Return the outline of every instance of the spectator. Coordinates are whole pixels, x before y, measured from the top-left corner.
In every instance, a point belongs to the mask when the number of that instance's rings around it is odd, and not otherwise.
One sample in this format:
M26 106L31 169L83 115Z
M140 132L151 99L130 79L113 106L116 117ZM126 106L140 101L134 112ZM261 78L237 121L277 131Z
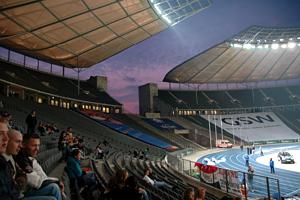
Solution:
M248 186L250 191L254 192L253 182L254 174L254 169L250 164L248 167Z
M121 169L117 171L114 177L112 177L108 184L108 190L109 190L107 194L109 199L115 200L122 199L123 199L122 190L125 185L125 182L128 177L128 171L125 169Z
M25 197L30 196L50 196L55 197L56 200L62 200L62 194L61 190L64 191L64 185L56 178L52 177L48 177L40 165L37 161L36 158L38 154L40 145L40 140L39 135L35 134L27 134L24 136L23 147L19 153L16 158L16 163L20 166L22 170L26 172L27 180L27 184L29 185L29 189L24 193Z
M201 187L198 192L199 193L197 197L197 195L194 190L193 188L187 188L184 193L183 196L183 200L204 200L205 198L206 193L206 189Z
M70 179L76 179L79 184L79 186L86 186L90 187L95 185L97 184L95 174L93 173L84 173L81 168L80 162L81 156L80 150L79 149L75 149L71 152L71 156L69 156L67 160L67 164L66 168L70 177Z
M96 158L98 159L102 159L104 156L104 152L101 147L100 145L97 145L95 152L96 154Z
M12 175L14 179L16 177L17 169L16 164L14 160L13 156L16 156L20 150L22 145L22 134L18 131L11 129L8 132L9 141L8 142L7 146L6 151L3 155L7 162L8 162L12 169Z
M138 200L148 200L149 198L147 192L143 189L138 187L137 183L137 179L133 176L129 176L125 181L125 186L122 191L123 195L123 199Z
M11 121L12 123L11 119L11 115L7 112L3 111L5 112L2 112L0 118L0 122L2 122L8 125L6 126L10 129L12 126Z
M38 125L38 128L37 129L41 136L44 136L46 132L45 128L42 122L40 121Z
M26 118L27 130L27 134L31 134L35 133L35 130L37 123L36 111L34 109Z
M147 169L149 169L149 175L148 175L152 180L156 180L157 178L157 177L154 173L151 167L147 166Z
M274 162L271 157L270 160L269 164L271 173L275 174L274 163Z
M12 173L12 169L2 154L4 154L6 151L7 146L8 142L9 139L7 134L8 132L8 128L6 124L2 122L0 122L0 199L3 200L13 200L18 199L20 194L11 175Z
M241 152L243 152L243 144L241 144L240 147Z
M165 182L164 181L160 181L154 180L149 177L150 172L149 168L146 168L144 171L144 175L143 180L144 180L151 185L158 188L167 188L172 189L173 187Z
M64 139L65 135L65 131L62 131L60 134L58 142L58 148L59 150L63 150L64 145L63 144Z

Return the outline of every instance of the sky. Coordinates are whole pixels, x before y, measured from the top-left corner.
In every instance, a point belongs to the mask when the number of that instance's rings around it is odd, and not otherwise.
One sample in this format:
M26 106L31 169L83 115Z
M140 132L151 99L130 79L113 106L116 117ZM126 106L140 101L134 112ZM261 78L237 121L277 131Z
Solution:
M138 113L138 86L151 82L156 83L161 87L168 85L162 81L167 72L192 57L228 39L252 25L258 25L271 27L275 26L284 27L300 27L300 0L212 0L213 4L206 9L162 32L120 53L108 59L89 68L81 73L81 79L87 79L91 76L99 75L108 77L108 93L124 105L124 112Z
M258 25L271 27L275 26L280 27L300 27L300 0L213 0L213 4L208 8L193 16L158 34L108 59L101 63L95 65L82 73L82 78L87 78L92 75L103 75L108 77L108 93L124 104L124 112L138 113L138 86L151 82L156 83L162 87L166 85L162 81L167 72L188 59L231 37L240 32L253 25Z

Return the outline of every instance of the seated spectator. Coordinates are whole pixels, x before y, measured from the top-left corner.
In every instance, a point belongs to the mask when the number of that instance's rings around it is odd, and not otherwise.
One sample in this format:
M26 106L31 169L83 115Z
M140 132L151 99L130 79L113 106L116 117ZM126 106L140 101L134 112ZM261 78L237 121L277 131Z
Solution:
M158 188L167 188L172 189L173 187L165 182L164 181L160 181L154 180L149 177L150 172L149 168L146 168L144 171L144 175L143 180L144 180L151 185Z
M7 134L8 132L8 128L6 123L0 122L0 199L3 200L14 200L19 198L20 193L13 179L12 172L13 169L9 165L7 161L3 155L6 151L7 146L8 142L9 139Z
M23 137L21 133L20 132L16 130L10 129L8 132L9 141L8 142L7 146L6 151L3 155L6 160L11 168L11 171L13 179L17 179L19 180L15 182L20 186L19 188L25 189L27 179L26 178L26 174L20 169L18 165L17 166L13 157L14 156L16 156L19 152L21 148L22 144Z
M140 200L140 199L144 200L148 200L149 198L147 192L143 189L138 187L137 184L136 180L133 176L128 178L128 171L125 169L121 169L116 172L115 176L110 179L108 186L108 191L105 196L109 199L113 200L126 199L130 199L134 200L136 199Z
M149 175L148 176L153 180L157 180L158 179L154 172L153 171L151 167L147 166L146 168L149 169Z
M63 144L64 139L65 135L66 132L64 131L63 130L60 134L58 142L58 148L59 150L63 150L64 145Z
M128 177L128 173L126 169L121 169L116 172L115 176L111 178L108 184L108 192L107 194L108 198L114 200L123 199L122 192L123 187L125 186L125 182Z
M97 146L95 150L96 158L98 159L102 159L104 156L104 152L101 147L102 146L98 145Z
M44 136L46 132L45 128L42 122L40 121L38 125L37 129L41 136Z
M26 172L27 179L27 183L30 188L24 192L25 197L38 196L50 196L55 197L56 200L62 200L62 193L64 189L64 186L62 182L60 182L58 178L48 177L40 165L37 161L36 158L38 154L40 145L40 140L39 135L35 134L25 134L23 140L23 147L19 153L16 157L16 163L20 166L22 170Z
M6 124L7 124L8 128L10 129L12 126L11 116L8 112L4 111L2 112L1 113L0 118L0 122L2 122Z
M89 173L84 173L81 168L80 160L81 158L81 154L79 149L75 149L71 152L71 156L69 156L67 160L67 164L66 169L70 177L70 179L76 179L79 184L79 186L86 186L90 187L96 185L97 183L95 175L93 172Z
M122 191L123 197L124 199L139 200L148 200L149 198L147 192L143 189L139 187L138 186L137 179L133 176L129 176L125 181L125 186Z
M206 193L206 189L201 187L200 186L198 193L198 194L195 192L193 188L187 188L184 193L183 196L183 200L204 200L205 198Z

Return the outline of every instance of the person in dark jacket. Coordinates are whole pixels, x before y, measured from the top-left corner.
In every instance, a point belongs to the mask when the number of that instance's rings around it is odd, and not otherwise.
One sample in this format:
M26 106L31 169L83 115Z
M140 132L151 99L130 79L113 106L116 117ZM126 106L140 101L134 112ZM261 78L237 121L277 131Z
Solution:
M124 199L139 200L149 200L149 198L147 192L142 188L138 187L138 183L136 178L133 176L129 176L125 181L125 187L123 187L122 192L123 197Z
M36 112L34 109L26 118L27 129L27 133L30 134L31 134L35 133L35 129L37 124Z
M0 123L0 200L14 200L19 198L20 193L13 179L12 173L13 175L12 169L9 164L6 160L6 159L1 155L5 153L9 138L8 137L8 130L9 132L7 125L4 123Z

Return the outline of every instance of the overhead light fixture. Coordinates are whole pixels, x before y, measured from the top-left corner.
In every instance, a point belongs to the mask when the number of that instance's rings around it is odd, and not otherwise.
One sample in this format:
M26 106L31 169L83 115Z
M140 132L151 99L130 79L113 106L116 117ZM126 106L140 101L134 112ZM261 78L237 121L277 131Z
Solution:
M275 43L271 45L271 48L274 49L278 49L279 48L279 44Z
M245 44L243 44L243 48L246 49L251 49L252 47L252 45L247 43Z
M158 4L154 4L154 6L158 13L159 14L160 14L161 16L162 12L158 6Z
M232 45L237 48L241 48L242 46L243 45L237 43Z
M173 23L171 21L167 16L168 15L163 15L162 18L163 16L163 20L164 18L166 22L167 20L168 25L169 24Z
M282 44L281 47L282 48L284 49L287 48L287 44Z
M290 48L295 48L296 44L295 42L289 42L287 46Z

